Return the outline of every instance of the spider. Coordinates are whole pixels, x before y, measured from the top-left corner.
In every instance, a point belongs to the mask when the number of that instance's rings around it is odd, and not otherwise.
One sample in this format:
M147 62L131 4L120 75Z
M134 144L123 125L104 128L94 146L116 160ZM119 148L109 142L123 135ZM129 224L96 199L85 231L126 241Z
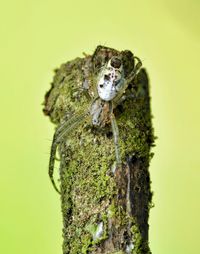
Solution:
M115 148L116 166L119 167L123 164L120 157L119 136L119 132L117 122L114 115L113 110L120 103L124 100L123 96L130 83L135 77L141 68L142 64L141 60L137 57L133 56L137 61L133 69L129 75L125 79L124 72L124 68L122 60L120 56L112 56L107 61L100 69L95 81L94 94L89 107L83 113L72 116L70 119L63 122L58 126L54 134L51 149L49 164L49 176L55 190L59 193L61 193L56 184L53 177L54 167L56 155L57 148L62 141L66 139L69 134L80 125L88 118L94 126L101 126L102 117L103 113L107 112L108 117L111 124Z

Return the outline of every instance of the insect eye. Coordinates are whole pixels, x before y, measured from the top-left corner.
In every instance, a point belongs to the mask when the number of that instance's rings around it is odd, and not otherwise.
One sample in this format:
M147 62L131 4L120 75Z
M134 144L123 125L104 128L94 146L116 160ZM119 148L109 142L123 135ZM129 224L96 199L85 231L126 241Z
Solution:
M120 59L116 57L115 57L111 59L111 66L115 68L120 68L121 64L122 64Z
M104 85L102 84L99 85L102 89Z
M108 81L110 80L110 76L108 75L104 75L104 79Z

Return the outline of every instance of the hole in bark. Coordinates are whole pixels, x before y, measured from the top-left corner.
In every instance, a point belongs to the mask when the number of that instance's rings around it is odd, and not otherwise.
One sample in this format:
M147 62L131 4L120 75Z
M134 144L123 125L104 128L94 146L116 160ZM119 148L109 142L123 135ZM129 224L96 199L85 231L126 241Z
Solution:
M107 138L110 139L113 137L113 133L111 131L107 133L106 134Z
M119 105L118 104L117 109L119 112L119 113L123 113L124 109L123 110L123 105Z
M134 188L135 192L140 192L141 190L142 189L138 186L135 186Z

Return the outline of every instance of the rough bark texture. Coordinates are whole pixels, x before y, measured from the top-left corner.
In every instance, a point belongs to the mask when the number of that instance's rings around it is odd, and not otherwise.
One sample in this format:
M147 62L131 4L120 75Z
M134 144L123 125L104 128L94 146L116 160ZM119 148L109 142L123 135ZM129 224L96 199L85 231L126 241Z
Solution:
M104 126L94 127L91 122L86 119L84 123L74 130L70 134L59 146L61 203L63 218L63 253L113 253L118 254L122 253L147 254L151 253L148 244L148 220L152 197L152 193L150 189L149 162L152 156L150 149L154 142L154 138L152 130L148 79L145 69L141 69L138 75L130 84L125 93L126 99L118 106L114 110L119 129L121 156L123 163L123 168L115 168L115 153L111 127L109 120L105 122ZM86 55L82 58L77 58L62 65L59 69L55 70L55 74L51 88L46 94L45 101L44 113L50 117L51 121L57 125L62 121L65 121L75 114L80 115L91 103L90 97L94 95L95 79L100 69L112 55L122 55L125 72L125 77L130 73L134 66L133 54L127 50L121 52L107 47L98 46L93 55Z

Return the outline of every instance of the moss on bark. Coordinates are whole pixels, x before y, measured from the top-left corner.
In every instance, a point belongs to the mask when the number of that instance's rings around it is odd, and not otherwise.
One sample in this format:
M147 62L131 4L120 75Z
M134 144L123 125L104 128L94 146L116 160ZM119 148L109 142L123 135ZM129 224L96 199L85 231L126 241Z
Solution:
M63 218L63 254L88 253L112 253L119 254L123 253L146 254L150 253L148 245L148 223L149 209L151 205L152 195L150 188L149 161L152 156L150 149L154 141L151 120L148 77L144 68L139 73L131 83L125 93L126 99L113 110L115 114L119 129L121 156L123 163L123 168L115 168L115 152L110 121L105 122L104 126L94 127L89 119L72 131L68 137L59 144L61 203ZM49 116L52 122L56 124L69 119L74 115L78 115L91 105L91 99L94 95L95 80L99 70L109 58L115 55L121 55L125 69L125 78L134 67L134 61L133 54L128 50L120 52L110 48L98 46L93 55L86 55L82 58L77 58L64 64L60 68L55 70L55 74L51 88L46 94L45 101L44 113Z

